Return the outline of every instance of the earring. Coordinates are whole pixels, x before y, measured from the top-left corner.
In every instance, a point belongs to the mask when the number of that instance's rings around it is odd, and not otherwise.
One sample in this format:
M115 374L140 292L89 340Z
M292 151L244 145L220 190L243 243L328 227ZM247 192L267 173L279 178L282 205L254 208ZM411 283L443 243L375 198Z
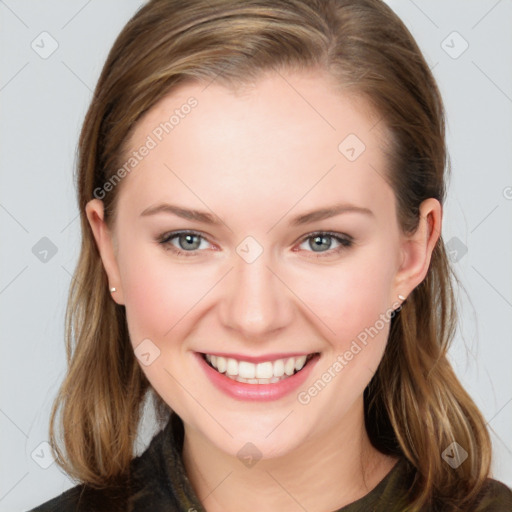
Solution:
M116 291L116 289L117 288L113 287L111 288L110 289L111 294L112 293Z
M399 294L398 297L400 300L404 301L405 299L405 297L404 296Z

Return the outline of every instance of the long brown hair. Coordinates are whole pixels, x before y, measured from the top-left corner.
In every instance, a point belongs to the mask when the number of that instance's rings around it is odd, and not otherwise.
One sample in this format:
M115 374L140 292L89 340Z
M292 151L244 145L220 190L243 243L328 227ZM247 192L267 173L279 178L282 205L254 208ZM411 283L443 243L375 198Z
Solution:
M233 87L256 80L265 71L317 69L327 73L342 91L362 96L379 115L387 131L388 165L386 178L395 192L399 225L405 234L413 231L418 224L420 203L431 196L444 203L446 174L450 167L445 145L445 116L442 100L431 71L408 29L382 0L151 0L132 17L115 41L104 66L80 135L77 188L82 234L81 252L70 290L66 320L68 372L52 410L50 437L59 463L71 476L96 488L110 484L127 474L141 415L141 406L151 389L132 351L123 307L116 304L109 294L107 278L85 214L85 206L119 170L133 129L143 114L175 87L188 81L213 82ZM491 445L483 417L457 379L447 359L447 350L457 324L453 287L457 279L450 266L441 236L434 250L427 276L392 319L386 354L365 392L365 421L371 441L380 451L405 456L417 471L407 510L418 510L430 503L444 510L465 510L481 489L490 469ZM455 440L469 455L456 470L443 461L441 452ZM121 183L103 196L106 222L112 224ZM65 450L59 448L58 430Z

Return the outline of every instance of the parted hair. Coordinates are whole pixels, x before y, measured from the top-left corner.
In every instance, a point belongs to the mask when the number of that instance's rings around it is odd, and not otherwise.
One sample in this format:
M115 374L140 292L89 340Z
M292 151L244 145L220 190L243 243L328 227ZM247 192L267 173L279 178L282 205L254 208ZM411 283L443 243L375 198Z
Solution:
M252 83L265 72L288 70L318 71L328 75L341 92L363 98L380 119L386 134L386 179L395 193L398 224L404 233L412 233L418 227L420 202L432 197L444 203L450 167L445 140L445 111L435 79L412 35L396 14L382 0L150 0L135 13L115 40L103 68L86 115L79 140L76 179L77 197L81 222L81 250L70 288L66 313L66 344L68 369L52 410L49 438L59 464L72 478L97 488L116 483L128 473L145 399L154 393L156 410L165 412L166 405L153 391L132 351L124 307L112 301L104 268L85 211L86 205L123 164L134 127L143 114L180 84L216 82L229 88ZM491 454L490 438L482 415L457 378L446 356L458 322L454 287L459 284L440 236L434 249L426 278L415 288L392 320L384 357L364 393L366 427L372 444L382 452L407 458L416 470L407 510L418 511L428 506L445 511L467 510L489 475ZM469 457L455 470L442 459L442 451L455 441L467 451ZM122 182L102 197L107 225L113 223Z

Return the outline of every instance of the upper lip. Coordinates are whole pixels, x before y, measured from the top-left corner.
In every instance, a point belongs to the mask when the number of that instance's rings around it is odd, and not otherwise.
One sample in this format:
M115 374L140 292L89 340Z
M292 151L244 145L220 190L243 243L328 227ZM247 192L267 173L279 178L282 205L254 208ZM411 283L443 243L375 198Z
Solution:
M254 356L232 353L228 353L210 352L207 351L199 353L204 354L214 355L218 357L231 358L240 361L245 361L255 363L265 362L268 361L272 361L294 357L306 356L310 354L314 354L319 353L314 351L306 352L282 353L267 354L258 356Z

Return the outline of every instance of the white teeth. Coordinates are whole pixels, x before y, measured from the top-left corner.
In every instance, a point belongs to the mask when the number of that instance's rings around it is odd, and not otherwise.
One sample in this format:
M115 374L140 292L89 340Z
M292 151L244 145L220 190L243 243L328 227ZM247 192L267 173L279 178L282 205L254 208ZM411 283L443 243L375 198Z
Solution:
M227 365L226 358L219 356L217 356L216 361L216 367L217 369L220 373L224 373L226 371Z
M307 356L305 355L298 357L295 360L295 367L294 365L295 370L299 370L302 369L305 364Z
M272 377L273 375L273 363L271 362L265 362L261 363L258 363L256 367L256 378L264 379L268 379Z
M282 359L281 359L274 361L273 368L273 375L276 377L280 377L284 375L284 363Z
M255 378L256 372L256 368L255 364L248 362L244 361L240 361L238 364L238 375L243 378L246 379L251 379Z
M254 384L265 384L277 382L292 375L297 371L299 371L305 366L308 356L304 355L271 361L267 361L255 364L247 361L241 361L231 358L206 354L205 358L220 373L224 373L229 377L240 382L246 382Z
M284 370L286 375L290 376L293 375L295 368L295 360L294 358L291 358L287 359L284 365Z
M239 371L238 367L238 363L235 359L229 358L227 361L226 373L230 375L237 376Z

